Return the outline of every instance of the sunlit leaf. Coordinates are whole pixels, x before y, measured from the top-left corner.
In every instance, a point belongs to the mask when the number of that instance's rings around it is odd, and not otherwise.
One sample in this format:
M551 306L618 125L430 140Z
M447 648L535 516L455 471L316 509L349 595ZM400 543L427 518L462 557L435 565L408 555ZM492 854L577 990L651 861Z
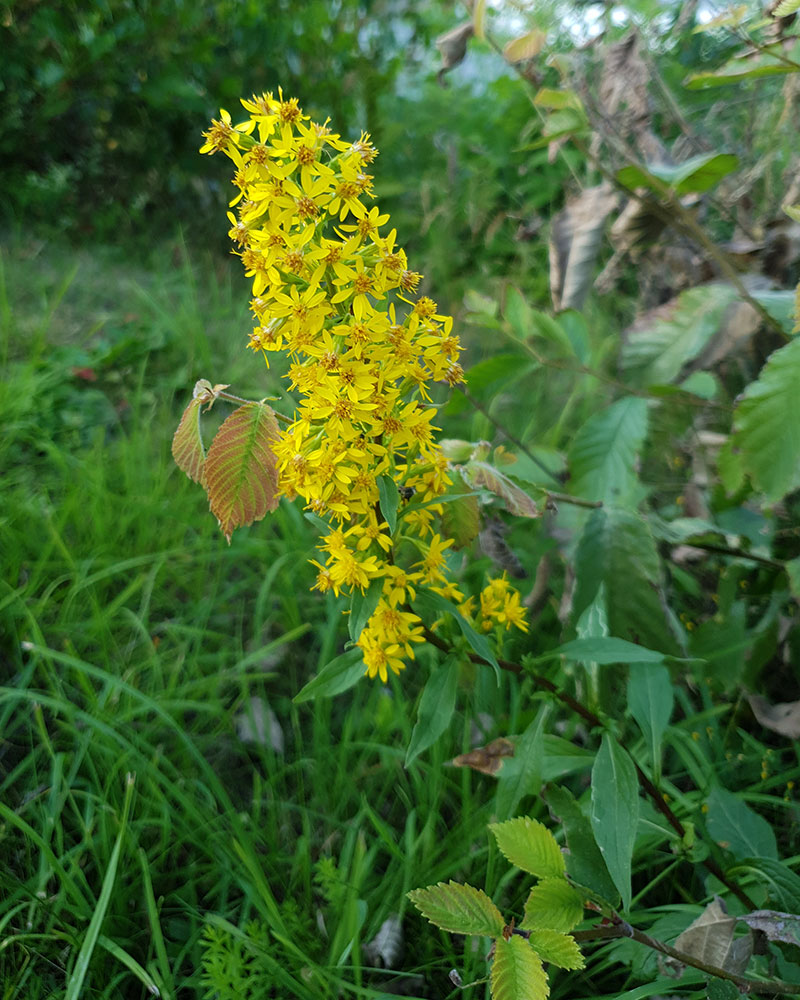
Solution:
M557 842L551 832L542 824L527 817L517 817L502 823L490 824L489 828L494 835L499 849L506 858L517 867L540 878L563 875L565 868L565 862Z
M788 51L782 44L777 44L760 48L758 53L735 57L727 62L718 70L691 74L683 84L689 89L701 89L731 84L740 84L745 81L753 80L772 75L780 75L796 72L796 65L800 46L796 45Z
M498 936L502 933L504 922L502 915L490 898L482 891L471 886L450 882L408 892L409 899L431 923L451 933L470 934L492 937Z
M510 41L504 46L503 53L504 58L510 63L515 63L533 58L541 52L546 40L546 33L539 29L535 29Z
M527 942L521 936L512 936L507 940L500 938L496 941L495 954L491 972L491 990L492 1000L545 1000L549 993L549 984L540 959Z
M582 969L585 964L582 954L575 940L567 934L561 933L551 929L536 929L531 931L529 939L529 944L539 956L541 960L567 970Z
M279 436L278 426L272 409L264 403L248 403L235 410L221 425L208 451L205 466L205 484L212 512L217 518L224 534L229 542L234 528L251 524L278 506L278 469L273 447Z
M551 877L540 880L531 890L525 904L524 917L520 924L521 929L547 929L566 933L572 930L583 918L584 905L582 895L563 878Z

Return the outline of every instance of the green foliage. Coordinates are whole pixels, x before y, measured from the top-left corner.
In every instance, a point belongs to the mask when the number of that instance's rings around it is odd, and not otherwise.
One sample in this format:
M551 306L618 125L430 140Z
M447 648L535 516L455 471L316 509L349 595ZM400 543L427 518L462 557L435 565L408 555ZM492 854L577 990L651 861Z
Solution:
M485 893L468 885L461 885L451 882L447 885L442 883L410 892L409 897L414 904L429 921L445 930L455 933L468 934L496 937L502 934L504 923L501 913Z
M622 898L622 908L626 911L630 908L632 859L639 815L638 781L633 762L612 736L605 734L592 769L591 788L591 822L595 838L612 879Z
M519 817L500 824L494 824L490 826L501 852L510 862L523 870L540 878L554 877L563 874L565 867L563 856L553 835L540 823L527 817Z

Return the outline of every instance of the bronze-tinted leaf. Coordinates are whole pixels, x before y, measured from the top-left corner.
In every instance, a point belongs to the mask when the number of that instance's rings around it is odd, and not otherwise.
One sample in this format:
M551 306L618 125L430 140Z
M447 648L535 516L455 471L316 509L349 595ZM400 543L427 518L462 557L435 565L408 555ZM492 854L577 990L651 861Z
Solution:
M177 465L191 480L202 484L204 479L205 452L200 431L200 409L204 400L196 397L186 407L173 437L172 446L172 455Z
M272 446L280 435L273 410L264 403L247 403L236 410L222 424L208 451L205 467L205 484L212 512L217 517L221 529L229 542L234 528L253 523L278 506L278 470Z
M483 461L473 459L461 468L464 478L473 489L485 489L497 496L503 503L506 509L514 515L534 518L539 517L541 512L536 503L530 496L496 468Z
M515 750L514 743L504 738L497 738L485 746L477 748L467 753L455 757L451 763L458 767L468 767L481 773L494 776L499 770L505 757L513 757Z

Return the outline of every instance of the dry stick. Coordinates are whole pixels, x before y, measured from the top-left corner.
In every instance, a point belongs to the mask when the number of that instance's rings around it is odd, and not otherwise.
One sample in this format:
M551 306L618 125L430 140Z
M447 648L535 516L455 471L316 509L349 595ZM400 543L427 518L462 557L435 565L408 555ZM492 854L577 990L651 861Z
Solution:
M536 686L549 692L593 728L605 728L603 721L588 708L567 692L542 675L515 663L499 658L496 663L503 669L517 675L523 674L531 679ZM680 838L686 835L686 828L672 810L658 789L626 748L625 748L635 768L640 786ZM750 910L756 909L755 903L742 888L730 880L713 858L707 858L703 863L710 873L729 889ZM429 630L425 628L424 635L427 642L444 652L451 653L452 647ZM476 664L486 664L485 660L476 653L468 653L469 659Z
M761 981L746 978L705 962L688 953L679 950L635 928L625 921L619 920L612 924L604 925L585 931L575 931L571 933L577 942L586 942L594 940L628 938L659 952L687 966L693 967L714 977L733 982L742 993L770 995L800 994L800 986L779 980Z

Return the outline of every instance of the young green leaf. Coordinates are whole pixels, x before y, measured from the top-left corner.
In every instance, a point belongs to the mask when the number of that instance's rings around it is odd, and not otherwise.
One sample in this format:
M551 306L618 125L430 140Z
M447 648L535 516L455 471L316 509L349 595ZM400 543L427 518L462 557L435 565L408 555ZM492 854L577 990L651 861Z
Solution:
M768 501L773 502L800 486L800 384L800 337L771 354L758 379L747 387L734 413L734 431L732 446L738 449L744 469L750 476L754 485L766 495Z
M661 741L672 713L674 701L674 692L669 673L664 666L642 662L631 667L627 687L628 708L648 741L655 778L659 780L661 769Z
M204 476L205 451L200 431L200 410L203 403L203 399L193 398L184 411L172 441L172 455L179 468L193 481L202 484Z
M551 813L560 820L564 828L568 850L566 861L567 873L575 882L606 902L613 909L619 904L619 896L593 833L591 824L570 792L565 788L555 785L547 787L546 800Z
M610 734L605 733L592 771L591 788L591 821L595 838L606 863L610 875L621 895L623 909L628 910L631 900L631 862L639 815L638 782L634 765L630 757Z
M276 458L272 449L280 434L273 411L266 403L247 403L233 412L221 425L209 449L205 464L205 484L212 513L216 516L228 543L235 528L251 524L277 508L278 502L278 474Z
M545 1000L549 994L549 984L540 959L523 937L513 935L507 940L499 936L495 944L495 954L491 972L491 992L492 1000Z
M580 892L574 888L562 877L551 877L540 880L531 890L525 904L524 916L519 926L523 929L546 929L565 933L571 931L583 918L584 904Z
M505 922L502 915L490 898L482 891L471 886L451 881L447 884L442 883L422 889L411 890L407 895L409 899L431 923L449 932L494 937L501 936Z
M564 858L557 842L552 834L544 825L527 817L517 817L502 823L490 824L489 828L495 836L499 850L515 866L540 878L564 875L565 867Z
M343 653L325 665L316 676L303 687L293 699L294 704L299 704L320 697L331 697L347 690L355 685L365 674L365 668L362 657L362 651L358 648L353 648Z
M575 940L571 936L548 929L539 929L530 931L529 944L539 956L541 960L567 970L582 969L585 965L583 956Z
M442 734L449 724L455 708L457 687L460 665L458 658L452 655L445 663L435 667L423 690L418 710L417 720L413 729L405 760L405 767L409 766L417 756L433 744Z

